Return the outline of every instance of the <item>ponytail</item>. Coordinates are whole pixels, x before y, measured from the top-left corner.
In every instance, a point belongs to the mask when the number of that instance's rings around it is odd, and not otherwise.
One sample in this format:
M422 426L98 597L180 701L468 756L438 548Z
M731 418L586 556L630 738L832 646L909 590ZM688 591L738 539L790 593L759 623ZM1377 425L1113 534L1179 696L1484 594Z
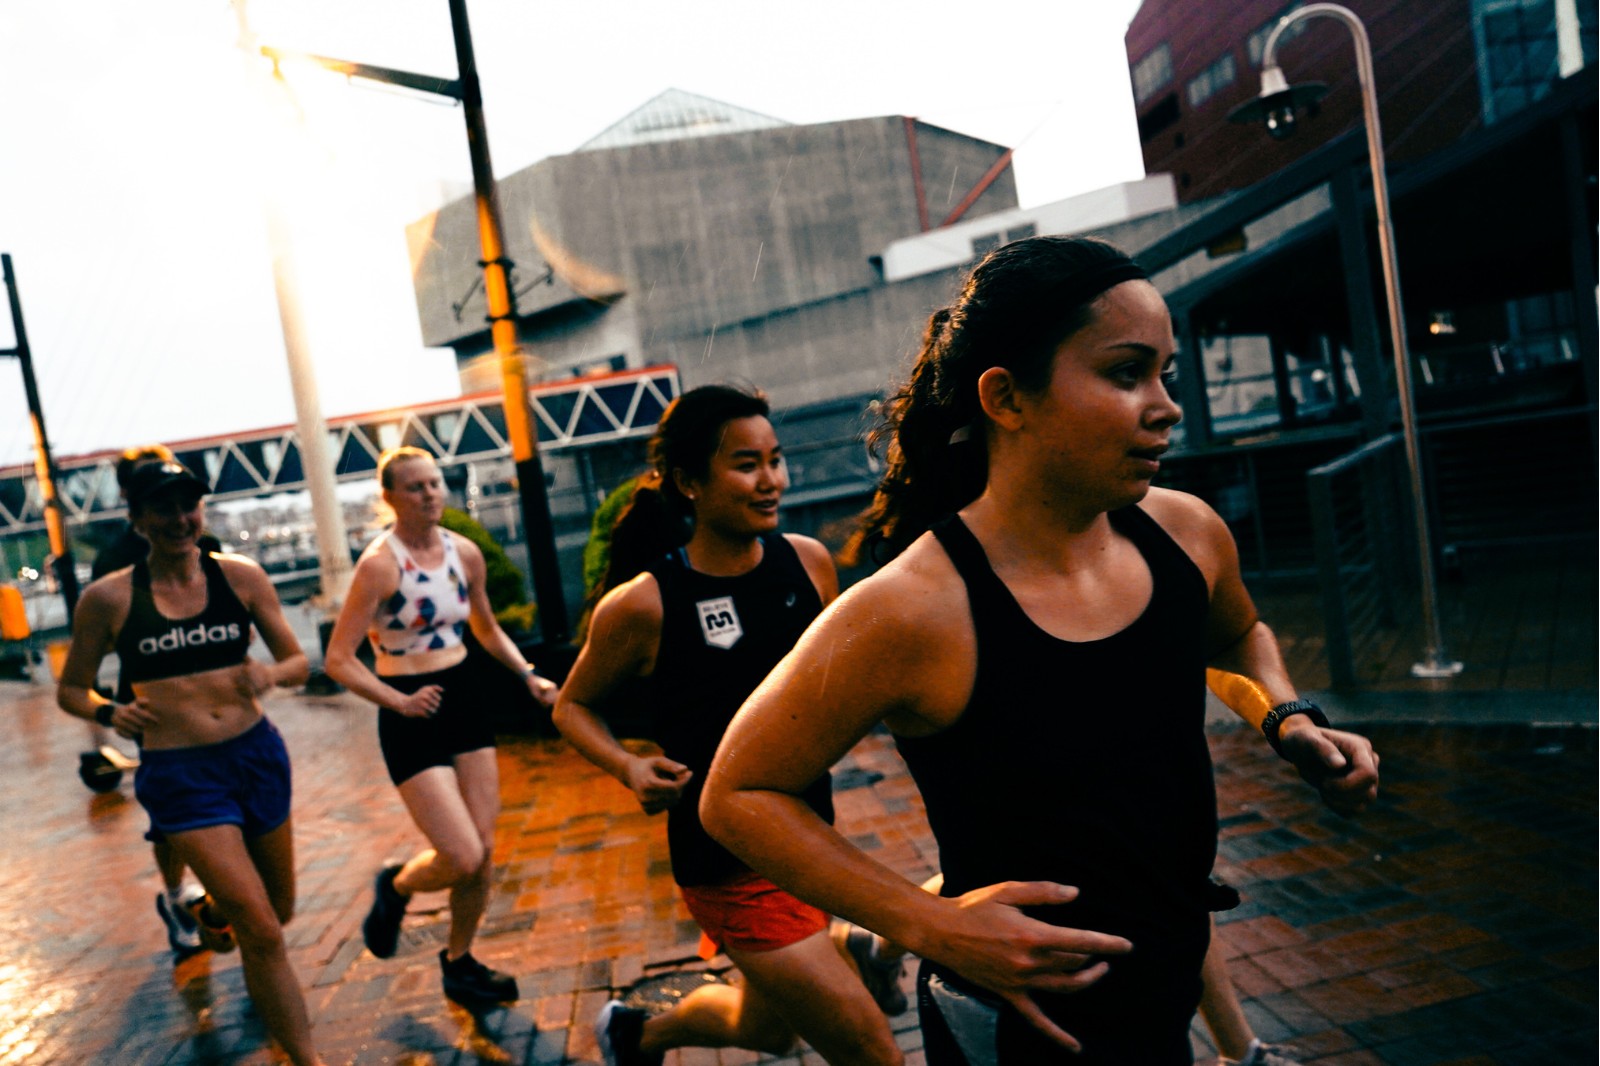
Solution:
M883 454L887 465L872 502L840 556L845 566L895 557L942 517L962 509L983 493L987 483L987 423L978 400L977 379L992 366L1007 367L1022 390L1035 393L1047 386L1057 348L1091 321L1093 302L1117 283L1147 277L1135 262L1110 244L1091 238L1049 236L1024 239L994 250L974 267L955 303L932 313L910 379L877 408L881 424L869 435L869 447Z

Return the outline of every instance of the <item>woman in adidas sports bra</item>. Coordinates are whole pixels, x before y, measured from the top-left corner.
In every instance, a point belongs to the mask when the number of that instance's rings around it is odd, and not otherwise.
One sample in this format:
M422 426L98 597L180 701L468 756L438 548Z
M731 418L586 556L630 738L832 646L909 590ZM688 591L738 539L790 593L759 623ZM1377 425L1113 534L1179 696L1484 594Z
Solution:
M708 837L698 820L697 801L706 770L731 716L838 591L830 553L814 539L778 532L778 506L789 479L763 396L721 384L684 392L668 407L649 446L652 465L615 526L606 576L585 642L556 706L555 724L579 752L631 789L646 813L668 812L667 835L673 874L687 907L702 929L702 956L724 952L742 972L743 985L705 984L667 1012L652 1016L613 1000L596 1020L597 1041L607 1066L659 1065L666 1050L678 1047L738 1047L785 1055L799 1034L830 1062L863 1065L902 1061L883 1013L842 952L858 952L865 940L833 939L828 915L773 886ZM638 754L619 743L601 715L632 686L648 704L662 754ZM817 818L832 821L831 782L824 766L797 798ZM856 965L873 972L871 956L862 950Z
M394 955L407 902L415 892L449 889L451 917L448 943L439 956L445 993L460 1002L487 1002L517 999L516 980L475 960L470 949L485 910L490 886L494 824L499 810L499 784L492 716L494 695L469 659L462 637L467 628L493 657L525 679L532 697L547 705L553 701L557 686L537 674L495 619L485 589L486 562L474 543L438 525L448 495L433 456L419 448L401 447L384 452L377 468L382 497L394 515L394 525L364 550L329 642L325 667L329 675L352 691L378 705L378 737L388 771L416 825L431 845L405 862L385 866L376 876L374 901L362 927L366 946L380 959ZM375 653L375 671L360 661L355 653L365 637Z
M1191 1061L1188 1033L1207 947L1217 812L1203 718L1207 664L1258 679L1279 703L1267 735L1338 811L1355 811L1376 794L1376 759L1365 739L1333 730L1296 696L1271 632L1257 619L1227 526L1198 498L1150 486L1180 415L1165 383L1176 347L1166 305L1136 264L1108 244L1080 238L1038 237L998 248L975 267L956 304L932 315L911 381L887 403L888 466L863 532L894 560L839 599L743 708L726 735L702 797L702 818L716 838L787 890L903 945L924 959L918 999L929 1066L1062 1063L1170 1066ZM812 781L880 721L890 728L923 795L945 878L939 896L923 891L870 859L795 800Z
M282 927L295 909L289 758L282 737L262 713L259 697L275 686L299 685L307 676L307 662L284 616L269 577L255 562L239 556L201 551L203 481L176 461L141 463L126 483L130 522L149 545L148 558L91 583L77 607L71 645L58 688L58 703L69 712L141 739L142 759L135 780L135 794L150 816L152 832L161 834L208 892L192 905L204 946L220 952L238 946L247 989L268 1031L297 1066L318 1065L305 1003L287 954ZM119 655L122 679L132 685L136 699L127 703L108 702L93 689L100 663L113 650ZM247 657L252 625L259 632L274 663Z

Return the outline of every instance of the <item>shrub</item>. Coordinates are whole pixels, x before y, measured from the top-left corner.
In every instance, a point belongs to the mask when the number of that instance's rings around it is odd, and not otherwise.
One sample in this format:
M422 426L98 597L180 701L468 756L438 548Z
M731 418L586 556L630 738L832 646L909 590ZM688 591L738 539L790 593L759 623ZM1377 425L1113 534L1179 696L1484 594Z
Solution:
M608 495L593 515L589 540L585 546L583 558L583 573L586 598L592 597L604 575L609 560L611 536L617 519L629 501L638 479L630 478L615 489Z
M529 603L525 588L523 572L512 561L502 546L496 542L483 526L463 511L447 507L441 516L440 525L471 540L480 550L486 562L486 593L498 619L512 618L517 628L528 628L531 624L535 607ZM525 615L528 626L519 624Z

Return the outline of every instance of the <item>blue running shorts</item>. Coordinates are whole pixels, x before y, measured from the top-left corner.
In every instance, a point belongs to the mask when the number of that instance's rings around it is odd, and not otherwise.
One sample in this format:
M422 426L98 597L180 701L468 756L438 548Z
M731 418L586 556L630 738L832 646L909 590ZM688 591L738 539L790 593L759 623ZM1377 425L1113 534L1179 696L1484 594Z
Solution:
M171 749L144 749L134 781L135 795L150 817L152 827L145 837L153 841L177 833L225 824L238 825L246 838L259 837L281 826L289 818L291 802L291 767L281 733L264 717L242 734L220 743Z

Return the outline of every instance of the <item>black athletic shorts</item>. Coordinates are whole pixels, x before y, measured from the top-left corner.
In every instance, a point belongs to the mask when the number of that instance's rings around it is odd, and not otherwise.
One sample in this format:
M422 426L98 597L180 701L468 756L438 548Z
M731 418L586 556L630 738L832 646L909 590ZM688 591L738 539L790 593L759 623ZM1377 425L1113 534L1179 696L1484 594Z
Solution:
M489 689L481 675L482 665L467 660L441 671L415 675L385 676L383 682L408 695L434 683L443 688L441 704L431 717L410 717L379 707L378 730L381 749L392 781L397 785L424 770L437 766L451 766L455 755L495 746Z

